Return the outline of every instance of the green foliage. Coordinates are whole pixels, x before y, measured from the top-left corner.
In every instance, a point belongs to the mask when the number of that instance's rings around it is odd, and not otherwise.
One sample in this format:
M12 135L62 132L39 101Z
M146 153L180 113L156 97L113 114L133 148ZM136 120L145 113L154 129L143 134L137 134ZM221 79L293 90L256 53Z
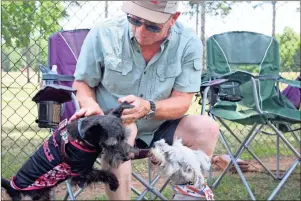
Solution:
M34 27L34 22L33 24L34 19L35 9L35 1L8 1L2 1L1 9L2 17L2 38L8 45L12 45L14 39L17 47L23 47L27 46L30 42L30 35L31 31Z
M300 55L301 57L300 52L300 40L298 46L296 53L295 51L295 53L293 57L293 61L292 70L295 72L300 72L301 63L300 60Z
M288 71L299 72L300 70L300 35L296 33L293 29L289 27L285 27L283 31L283 33L275 35L280 45L280 50L281 70L284 71Z
M1 5L2 21L2 48L5 53L6 62L10 61L10 64L6 63L4 67L6 72L10 70L15 71L25 67L31 67L35 70L37 70L38 63L47 63L47 42L50 35L62 29L62 28L59 24L60 20L68 17L66 10L62 1L2 1Z
M1 9L2 17L2 38L6 44L11 46L15 46L19 48L25 47L29 45L31 39L36 39L35 36L49 35L52 33L61 29L60 25L58 24L59 20L63 18L68 16L61 2L53 1L2 1Z
M215 16L219 16L223 17L228 15L232 9L232 4L233 6L234 1L205 1L205 6L206 14L207 14ZM187 1L187 5L191 8L191 10L187 12L182 13L185 14L187 14L191 16L192 16L197 12L198 12L196 8L198 3L199 5L201 1Z
M3 71L8 72L10 69L10 61L8 56L6 52L2 49L1 54L1 64Z

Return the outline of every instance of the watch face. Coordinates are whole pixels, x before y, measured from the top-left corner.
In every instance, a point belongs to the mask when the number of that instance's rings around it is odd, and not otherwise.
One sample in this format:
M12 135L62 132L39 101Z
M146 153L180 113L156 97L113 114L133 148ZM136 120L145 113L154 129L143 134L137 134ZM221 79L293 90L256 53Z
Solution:
M150 111L146 116L146 119L151 119L155 114L155 112L154 111Z

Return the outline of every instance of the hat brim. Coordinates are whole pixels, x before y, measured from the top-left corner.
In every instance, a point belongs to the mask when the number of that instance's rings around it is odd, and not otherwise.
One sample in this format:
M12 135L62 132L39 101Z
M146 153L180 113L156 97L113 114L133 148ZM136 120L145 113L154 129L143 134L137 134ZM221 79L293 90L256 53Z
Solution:
M166 21L170 18L171 14L164 13L156 11L151 10L143 7L130 1L126 1L123 3L122 10L124 12L138 17L154 23L162 24L168 22Z

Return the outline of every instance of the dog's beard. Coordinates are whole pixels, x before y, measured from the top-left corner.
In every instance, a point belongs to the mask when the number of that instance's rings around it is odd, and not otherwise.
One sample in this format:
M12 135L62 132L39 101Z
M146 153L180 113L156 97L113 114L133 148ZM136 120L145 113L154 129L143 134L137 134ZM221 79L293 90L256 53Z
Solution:
M110 168L116 168L120 166L123 162L130 160L130 158L138 151L133 147L128 144L129 143L122 142L113 146L109 146L103 149L103 159L107 164L109 169Z
M201 171L208 171L210 167L210 160L208 156L204 152L200 150L196 151L192 150L187 147L183 146L181 139L176 139L172 146L168 145L163 139L155 143L155 147L151 149L150 153L152 160L159 164L159 171L161 175L165 177L170 178L172 184L176 185L179 184L183 184L191 182L197 188L201 187L204 183L204 177Z

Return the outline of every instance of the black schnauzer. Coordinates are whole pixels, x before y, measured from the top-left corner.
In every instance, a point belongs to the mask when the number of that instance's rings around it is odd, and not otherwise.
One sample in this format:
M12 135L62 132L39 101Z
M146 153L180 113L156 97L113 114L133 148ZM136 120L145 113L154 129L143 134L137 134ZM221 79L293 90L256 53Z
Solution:
M129 103L123 103L115 109L105 112L105 115L97 115L76 120L67 125L67 120L60 123L58 129L30 158L20 169L11 181L1 178L1 186L5 188L9 196L14 200L21 200L21 195L28 197L33 200L50 200L50 193L51 189L60 183L70 178L72 185L78 185L82 187L95 182L100 182L107 183L112 191L116 191L119 186L119 182L114 174L107 170L102 170L94 169L93 165L97 158L102 155L110 167L117 167L125 161L130 160L131 155L137 153L136 149L131 146L127 143L128 134L122 124L120 116L123 110L132 107Z

